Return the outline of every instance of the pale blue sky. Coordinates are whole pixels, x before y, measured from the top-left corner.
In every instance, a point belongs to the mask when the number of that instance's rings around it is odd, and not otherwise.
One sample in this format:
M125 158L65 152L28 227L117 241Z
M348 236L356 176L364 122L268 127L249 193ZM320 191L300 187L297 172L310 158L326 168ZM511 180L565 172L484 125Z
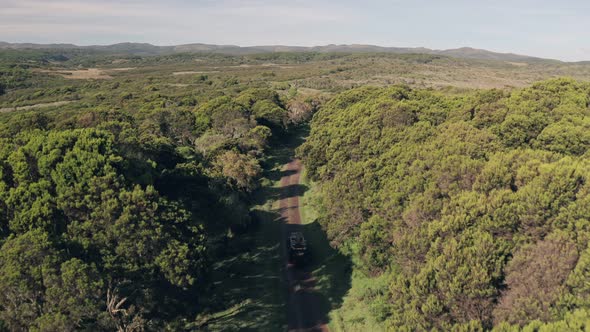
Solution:
M478 0L390 0L339 1L323 0L170 0L166 1L146 0L0 0L0 41L48 43L59 42L81 44L108 44L127 41L152 43L158 45L169 45L195 42L246 46L275 44L308 46L330 44L357 43L404 47L427 47L437 49L455 48L465 46L573 61L590 59L590 1L572 0L551 1L545 0L498 0L494 1Z

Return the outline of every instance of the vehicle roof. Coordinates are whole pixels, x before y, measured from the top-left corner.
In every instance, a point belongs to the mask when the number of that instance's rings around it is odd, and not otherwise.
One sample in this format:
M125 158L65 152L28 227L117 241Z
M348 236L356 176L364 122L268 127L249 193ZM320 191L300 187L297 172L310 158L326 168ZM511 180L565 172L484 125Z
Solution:
M289 237L290 242L291 246L296 246L301 247L306 245L306 242L304 237L302 233L300 232L292 232Z
M300 232L293 232L290 234L290 238L291 240L304 241L304 237L302 233Z

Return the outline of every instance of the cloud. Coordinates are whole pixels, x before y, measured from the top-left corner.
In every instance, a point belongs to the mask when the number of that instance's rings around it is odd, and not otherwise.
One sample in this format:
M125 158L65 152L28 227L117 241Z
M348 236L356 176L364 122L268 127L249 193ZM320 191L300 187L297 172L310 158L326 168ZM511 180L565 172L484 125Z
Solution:
M256 1L230 1L231 6L218 6L207 11L210 14L221 16L229 16L249 18L257 18L255 17L277 20L294 20L300 22L312 21L327 22L350 20L359 17L350 10L322 5L322 3L305 2L301 1L290 2L287 4L282 4L274 2Z
M44 16L49 17L88 16L96 17L97 16L156 16L159 12L156 8L152 9L137 2L120 2L98 1L55 1L25 0L17 1L0 1L3 8L0 15L6 17L20 18Z
M283 20L314 21L333 21L350 19L353 14L350 10L342 10L320 3L315 3L311 1L291 1L287 3L268 1L239 1L233 0L188 2L178 1L161 2L157 1L106 1L90 0L84 1L62 0L58 1L24 0L15 1L11 0L0 0L1 11L0 16L15 18L37 17L41 16L48 17L123 17L170 18L183 19L187 18L200 19L207 19L212 16L229 18L238 17L253 19L260 18Z
M83 45L129 41L148 42L165 45L196 42L245 45L268 44L314 45L329 43L378 43L385 46L422 46L440 49L467 46L536 55L571 59L586 56L580 49L586 39L585 33L590 27L590 2L567 0L560 4L547 0L505 0L491 1L451 0L442 2L437 0L366 0L362 2L352 0L185 0L0 0L0 40L19 42L69 42Z
M24 25L8 25L0 23L0 31L12 33L33 34L37 34L41 31L50 31L60 33L73 33L77 34L84 33L115 33L120 32L120 29L110 26L90 27L78 26L62 23L63 24L55 23L49 24L39 23L35 23Z
M360 15L344 3L336 8L329 3L306 0L294 0L286 2L266 0L202 0L198 1L174 0L165 2L152 0L145 1L133 0L118 1L110 0L88 0L84 1L64 0L0 0L0 40L43 42L72 42L80 44L88 44L97 43L92 38L117 42L131 39L166 44L197 42L252 44L256 43L289 42L285 37L290 37L299 42L310 42L314 40L308 32L313 29L315 37L337 25L341 26L359 20Z

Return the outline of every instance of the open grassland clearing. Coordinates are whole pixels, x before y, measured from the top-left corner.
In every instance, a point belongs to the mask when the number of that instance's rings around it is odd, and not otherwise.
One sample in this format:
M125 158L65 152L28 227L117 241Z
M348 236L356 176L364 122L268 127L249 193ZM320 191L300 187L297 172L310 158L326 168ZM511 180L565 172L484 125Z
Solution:
M56 74L68 79L109 79L113 78L104 71L96 68L87 68L89 69L71 70L39 70L39 72L43 73Z
M204 74L217 73L220 71L183 71L179 72L172 72L173 76L185 75L200 74Z
M131 67L127 67L123 68L111 68L107 69L99 68L89 68L72 70L52 69L43 69L37 70L37 72L44 73L55 74L67 79L78 80L85 80L94 79L98 80L111 79L113 78L112 74L115 72L124 72L136 69Z
M14 107L10 107L0 108L0 113L18 111L22 111L36 109L48 107L57 107L61 106L66 105L73 102L74 101L59 101L57 102L43 103L31 105Z

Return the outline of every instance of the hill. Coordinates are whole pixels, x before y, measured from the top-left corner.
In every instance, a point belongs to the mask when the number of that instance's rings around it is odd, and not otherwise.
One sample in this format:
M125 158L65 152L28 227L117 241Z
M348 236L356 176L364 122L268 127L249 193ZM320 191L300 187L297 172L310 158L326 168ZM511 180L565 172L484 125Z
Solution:
M168 46L158 46L146 43L121 43L110 45L101 45L79 46L71 44L48 44L12 43L0 42L0 49L61 49L68 50L77 49L92 50L113 53L151 55L157 55L179 53L191 53L196 52L217 53L231 55L240 55L266 53L295 52L340 53L385 53L408 54L414 53L423 54L437 54L458 58L509 61L520 61L527 62L549 60L536 57L507 53L501 53L467 47L454 49L436 50L420 47L416 48L386 47L372 45L352 44L315 46L311 47L278 45L254 46L243 47L235 45L223 45L203 44L199 43Z

